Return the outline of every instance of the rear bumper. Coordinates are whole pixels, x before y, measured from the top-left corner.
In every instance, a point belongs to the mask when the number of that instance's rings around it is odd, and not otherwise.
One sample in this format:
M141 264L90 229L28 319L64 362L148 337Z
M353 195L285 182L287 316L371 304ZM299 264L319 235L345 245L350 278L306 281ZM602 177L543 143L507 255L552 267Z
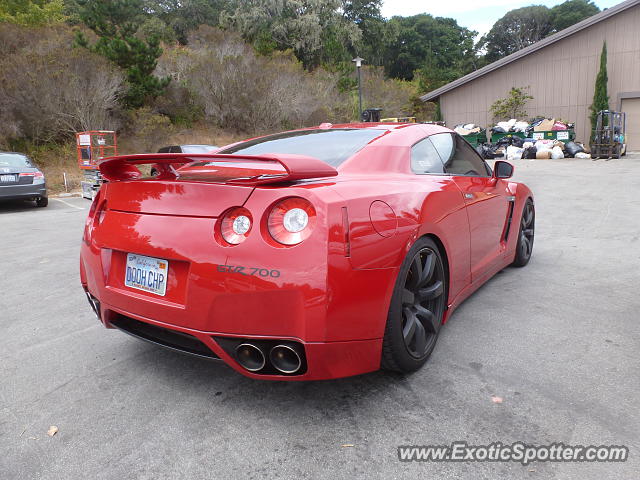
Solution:
M143 318L102 303L99 306L101 321L107 328L117 328L133 336L167 348L200 357L222 361L238 372L251 378L267 380L301 381L335 379L371 372L379 369L382 344L382 339L359 340L332 342L300 342L304 350L307 371L300 375L258 374L247 371L238 363L233 355L228 353L220 344L217 338L230 338L235 336L219 332L205 332L163 323L149 318ZM191 336L198 341L173 341L168 334L166 339L160 339L124 328L118 322L122 316L182 335ZM293 340L289 338L263 336L247 339L251 341L272 341ZM237 336L238 339L247 337Z
M47 197L47 193L46 184L31 184L27 185L6 185L0 186L0 200L4 200L33 199L41 197Z

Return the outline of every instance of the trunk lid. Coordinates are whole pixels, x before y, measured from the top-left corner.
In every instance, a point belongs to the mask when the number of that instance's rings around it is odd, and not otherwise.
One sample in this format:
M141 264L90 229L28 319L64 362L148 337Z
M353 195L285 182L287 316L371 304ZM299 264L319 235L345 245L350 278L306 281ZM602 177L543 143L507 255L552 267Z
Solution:
M157 214L177 216L208 217L217 217L230 207L242 206L249 197L254 187L197 182L173 181L141 180L129 182L111 182L103 185L103 194L109 210L146 214Z

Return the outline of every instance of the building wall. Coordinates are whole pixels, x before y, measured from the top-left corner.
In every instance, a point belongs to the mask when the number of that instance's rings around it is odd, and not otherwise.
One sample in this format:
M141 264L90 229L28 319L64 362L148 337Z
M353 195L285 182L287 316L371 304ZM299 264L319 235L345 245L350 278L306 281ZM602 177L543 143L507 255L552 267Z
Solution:
M440 98L442 113L448 126L471 122L490 128L493 124L489 108L494 101L506 96L511 87L529 87L529 93L535 98L527 104L526 110L530 117L538 115L559 118L576 123L577 140L588 142L590 129L589 114L603 41L607 41L610 108L621 109L621 97L636 96L628 92L640 92L640 5L626 10L598 23L444 94ZM631 125L633 131L640 129Z

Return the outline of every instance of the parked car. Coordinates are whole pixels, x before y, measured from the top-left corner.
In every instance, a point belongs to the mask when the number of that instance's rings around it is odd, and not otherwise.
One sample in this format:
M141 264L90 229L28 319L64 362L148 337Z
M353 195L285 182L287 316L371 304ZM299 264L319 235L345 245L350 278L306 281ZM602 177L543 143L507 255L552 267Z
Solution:
M207 153L217 149L219 147L211 145L206 145L195 144L191 145L182 145L166 146L159 149L157 153Z
M169 146L163 147L158 150L158 153L208 153L218 149L219 147L211 145L197 144L191 145L179 145ZM155 177L158 173L158 169L155 165L151 167L150 174ZM182 164L173 164L174 168L179 168Z
M532 253L535 217L533 194L524 184L511 181L513 167L505 161L496 162L493 170L461 136L442 126L418 124L364 124L323 126L281 133L234 144L212 154L157 154L121 156L103 160L98 167L109 182L102 187L88 215L81 251L81 281L93 309L106 327L119 329L144 340L198 356L222 360L237 371L254 379L311 380L337 378L384 369L408 372L421 368L433 350L442 325L460 303L502 268L527 265ZM156 179L143 178L135 165L153 163L164 166L181 160L186 165L177 171L166 167Z
M23 154L14 152L0 152L0 200L30 200L35 202L37 207L46 207L48 204L48 197L44 174L37 168L30 158Z

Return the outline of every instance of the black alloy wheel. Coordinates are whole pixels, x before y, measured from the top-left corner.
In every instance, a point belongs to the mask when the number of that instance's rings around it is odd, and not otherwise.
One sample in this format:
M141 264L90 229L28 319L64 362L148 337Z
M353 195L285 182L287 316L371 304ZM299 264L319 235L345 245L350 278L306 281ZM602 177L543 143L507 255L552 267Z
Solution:
M523 267L528 263L531 257L533 248L535 229L535 209L532 200L528 199L525 204L521 218L518 241L516 248L516 256L513 265L517 267Z
M384 341L382 366L386 369L404 372L414 371L421 367L434 349L440 329L446 305L447 279L441 255L436 245L429 238L422 238L414 245L404 262L397 281L388 318Z

